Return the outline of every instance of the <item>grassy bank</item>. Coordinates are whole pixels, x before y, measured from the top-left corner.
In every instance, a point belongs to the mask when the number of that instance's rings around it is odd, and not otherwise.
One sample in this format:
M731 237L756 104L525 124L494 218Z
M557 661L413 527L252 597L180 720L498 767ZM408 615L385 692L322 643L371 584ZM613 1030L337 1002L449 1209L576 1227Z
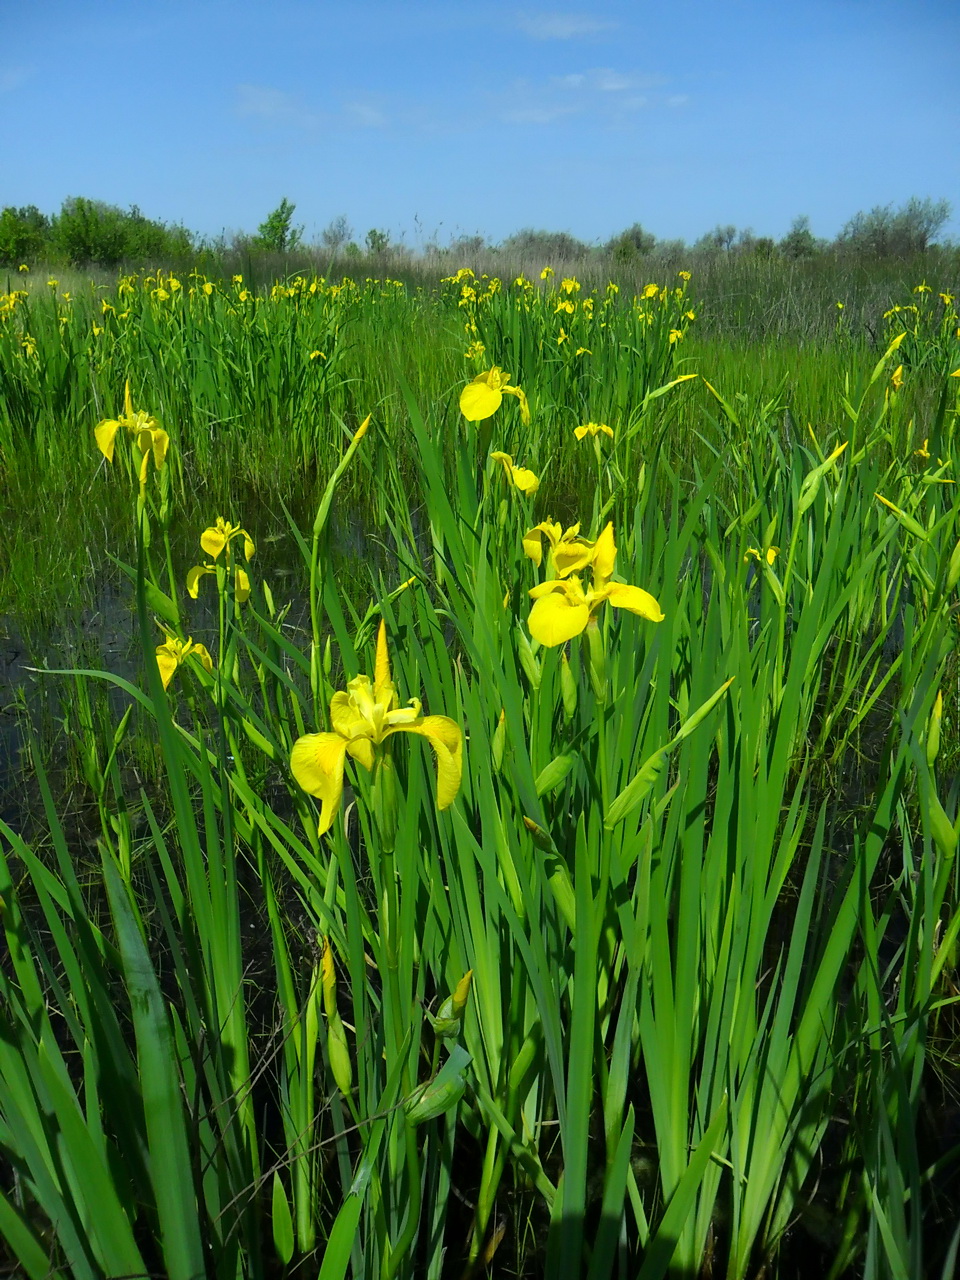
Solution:
M0 1236L24 1275L397 1276L796 1276L813 1256L828 1276L951 1275L956 1256L958 835L956 436L960 361L953 306L932 286L886 298L865 335L834 304L822 335L723 338L693 280L674 274L630 288L547 274L502 281L461 271L420 290L380 277L348 284L298 276L259 294L246 281L163 274L64 293L61 282L8 300L0 340L5 392L0 451L11 509L3 562L4 608L28 624L39 587L65 600L67 581L121 559L137 641L131 665L42 678L64 688L89 833L82 847L33 747L38 818L0 826L0 899L9 955L0 967L0 1141L12 1172L0 1185ZM61 521L31 511L30 495L57 495ZM771 316L814 303L770 297Z

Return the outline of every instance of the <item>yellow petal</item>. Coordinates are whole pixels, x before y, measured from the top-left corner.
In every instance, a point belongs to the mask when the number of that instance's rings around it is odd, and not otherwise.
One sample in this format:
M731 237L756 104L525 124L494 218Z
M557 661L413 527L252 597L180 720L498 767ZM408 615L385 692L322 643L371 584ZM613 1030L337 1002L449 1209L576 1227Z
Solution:
M361 764L368 772L372 772L375 764L375 751L372 741L368 738L359 738L347 743L347 751L354 760Z
M563 539L553 548L553 557L554 569L559 577L564 577L585 568L593 562L595 549L594 544L585 539L569 536L572 531L568 530Z
M167 432L161 428L154 428L152 432L152 445L155 467L159 469L163 466L166 458L169 447L169 437Z
M528 496L533 496L539 487L540 482L538 477L529 469L517 467L511 467L511 474L513 482L517 488Z
M241 530L244 542L244 557L248 562L252 559L256 550L255 545L251 537L245 530Z
M179 663L179 653L169 642L156 648L156 658L161 677L164 690L168 688L174 673Z
M612 576L617 555L612 522L608 522L595 544L593 560L593 573L595 581L602 584L607 582Z
M213 664L211 656L205 646L201 643L188 645L186 653L194 655L199 658L203 666L208 673L212 673L213 668Z
M460 408L463 415L468 421L475 422L483 420L493 415L500 406L502 399L502 392L498 389L494 389L484 383L472 382L462 389L460 399Z
M200 544L203 550L216 559L227 544L228 538L222 521L218 520L218 527L209 527L200 535Z
M351 700L350 694L341 690L332 696L330 707L331 724L336 733L349 741L359 736L370 737L370 727Z
M542 560L542 536L546 536L552 548L556 546L562 534L562 528L560 524L553 522L549 520L542 522L524 534L522 540L523 553L534 562L536 566L540 567Z
M95 436L97 444L101 451L108 461L112 463L114 454L115 438L120 426L119 420L102 420L95 429Z
M397 728L421 735L427 738L436 755L437 765L437 808L442 811L451 805L460 788L462 777L462 733L459 725L449 717L438 715L423 717L420 723Z
M392 683L385 620L381 619L378 631L376 652L374 681L375 695L379 698L380 692L390 686L392 691Z
M528 625L531 635L544 646L552 647L563 643L584 631L589 620L590 610L586 603L574 600L564 591L554 591L536 600L528 619Z
M342 797L344 759L347 745L345 740L338 734L321 733L304 736L298 739L291 752L291 770L301 789L321 800L321 809L318 831L323 835L333 824Z
M238 567L235 571L234 582L234 595L238 603L244 603L249 597L251 588L248 574L242 569Z
M215 570L205 566L198 565L192 567L187 574L186 583L188 594L195 600L198 596L200 579L207 574L215 572Z
M648 592L638 587L624 584L611 584L606 587L604 596L613 607L626 609L653 622L661 622L665 617L656 599Z

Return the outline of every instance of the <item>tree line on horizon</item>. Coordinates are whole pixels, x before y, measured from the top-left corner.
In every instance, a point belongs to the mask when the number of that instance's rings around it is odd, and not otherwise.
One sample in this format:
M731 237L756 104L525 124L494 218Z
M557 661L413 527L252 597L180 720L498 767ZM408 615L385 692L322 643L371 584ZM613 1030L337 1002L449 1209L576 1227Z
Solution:
M206 239L179 225L148 219L135 204L128 211L98 200L69 196L57 214L46 215L33 205L0 209L0 265L10 267L42 261L79 267L131 265L187 260L202 254L324 252L332 259L413 255L406 245L381 229L371 228L360 241L344 215L335 216L311 245L304 240L303 228L294 224L295 205L285 197L253 234L239 233ZM420 250L423 257L469 258L484 253L499 253L512 260L574 261L599 255L623 264L654 255L673 257L682 254L735 254L796 260L832 254L880 258L909 258L935 246L952 213L948 200L913 197L898 208L890 204L855 213L832 241L815 236L806 215L797 216L783 239L755 235L752 229L720 224L689 245L681 239L659 239L637 222L601 244L589 244L566 232L524 228L496 244L479 234L455 236L446 246L431 241Z

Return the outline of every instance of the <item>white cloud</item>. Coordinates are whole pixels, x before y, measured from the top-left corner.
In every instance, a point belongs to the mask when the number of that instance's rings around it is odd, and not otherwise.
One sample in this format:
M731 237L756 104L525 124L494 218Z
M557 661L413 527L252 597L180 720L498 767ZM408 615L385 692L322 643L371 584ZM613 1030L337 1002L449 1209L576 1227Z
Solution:
M357 98L343 101L338 108L322 112L315 111L306 106L295 95L267 86L244 84L236 87L235 111L240 117L277 127L315 131L321 128L339 127L345 129L381 128L387 125L391 118L385 109L372 100Z
M343 103L343 110L346 121L362 128L382 128L389 122L385 113L371 103L359 101Z
M237 86L236 112L243 117L258 119L269 123L311 128L319 123L318 117L301 106L294 96L283 91L261 86L245 84Z
M544 125L553 123L557 119L577 113L577 108L566 106L529 106L531 107L510 109L503 112L501 118L505 123L514 124L531 124Z
M32 68L18 67L0 68L0 93L12 92L29 79L33 73Z
M583 15L554 13L525 14L517 17L516 24L525 34L536 40L567 40L585 36L600 34L615 29L618 24L611 21L597 19Z

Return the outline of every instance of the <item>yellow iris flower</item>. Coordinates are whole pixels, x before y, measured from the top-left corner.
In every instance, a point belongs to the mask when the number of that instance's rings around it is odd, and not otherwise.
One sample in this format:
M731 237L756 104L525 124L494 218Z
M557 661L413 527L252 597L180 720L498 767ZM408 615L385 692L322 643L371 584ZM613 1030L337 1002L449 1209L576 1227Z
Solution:
M95 436L98 446L109 463L113 461L116 434L121 428L125 429L135 442L142 456L139 475L140 484L145 484L149 457L152 453L156 468L163 467L169 447L169 434L160 427L155 419L142 410L133 411L129 380L125 385L124 413L117 420L102 420L95 429Z
M348 754L371 772L389 737L399 732L411 732L427 738L437 759L437 807L441 810L450 807L460 788L462 776L462 731L455 721L443 715L423 716L419 699L412 699L407 706L401 708L390 670L385 627L382 621L378 635L374 681L362 674L349 682L347 691L335 692L329 708L333 732L312 734L299 738L293 747L290 764L295 779L304 790L321 801L319 833L323 834L331 828L341 801L345 758Z
M255 553L255 544L247 531L241 527L233 525L221 517L217 517L216 524L205 529L200 538L201 547L216 560L222 552L226 552L225 558L228 569L232 566L232 552L231 543L242 538L244 559L249 562ZM192 599L198 598L200 580L204 575L216 573L216 565L195 565L188 572L186 582L188 592ZM234 580L234 594L238 603L244 603L250 594L250 580L245 570L238 566L233 568Z
M504 373L499 367L495 366L490 369L477 375L462 391L460 399L460 409L466 419L472 422L477 422L492 416L500 406L504 394L515 396L519 401L522 421L528 425L530 421L530 413L526 396L520 386L509 386L510 375Z
M530 590L529 595L535 602L528 619L528 626L532 636L547 648L559 645L582 633L596 617L604 603L628 610L651 621L662 622L664 615L656 599L649 593L638 587L611 581L617 552L614 540L613 525L609 522L593 546L591 559L592 585L586 590L576 575L545 582Z
M594 437L602 433L607 435L612 439L614 436L614 430L606 424L590 422L574 428L574 434L577 440L581 441L588 435Z
M243 538L244 557L248 562L255 553L255 545L251 537L242 527L234 526L221 517L217 517L215 526L208 527L201 535L200 540L201 547L211 556L216 559L225 548L229 548L231 542L238 538Z
M168 688L176 669L187 657L192 655L198 658L207 672L211 674L213 667L211 656L203 643L193 643L189 637L185 642L173 636L168 636L166 642L156 648L156 658L164 690Z
M533 496L539 487L540 480L531 470L514 465L512 456L500 451L492 451L490 455L492 460L502 463L505 472L509 481L513 483L515 487L528 496Z

